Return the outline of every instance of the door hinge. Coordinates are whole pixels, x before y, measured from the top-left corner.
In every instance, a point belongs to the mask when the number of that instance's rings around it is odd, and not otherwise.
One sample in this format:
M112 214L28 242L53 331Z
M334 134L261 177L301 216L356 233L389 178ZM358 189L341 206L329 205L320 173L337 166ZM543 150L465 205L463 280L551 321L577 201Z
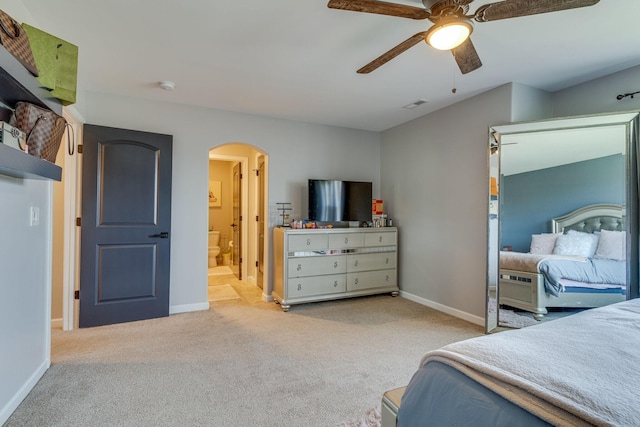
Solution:
M77 152L78 154L82 154L83 152L83 146L82 144L78 144L77 148Z
M74 298L75 300L79 300L80 296L80 292L79 290L75 290L74 293Z
M257 267L259 267L259 263L257 260L255 263L256 268Z
M256 215L256 222L259 222L259 217L260 216Z
M254 171L256 172L256 176L259 176L260 172L260 171L261 170L257 169Z
M81 226L81 217L77 217L76 220L76 226L79 226L77 227Z

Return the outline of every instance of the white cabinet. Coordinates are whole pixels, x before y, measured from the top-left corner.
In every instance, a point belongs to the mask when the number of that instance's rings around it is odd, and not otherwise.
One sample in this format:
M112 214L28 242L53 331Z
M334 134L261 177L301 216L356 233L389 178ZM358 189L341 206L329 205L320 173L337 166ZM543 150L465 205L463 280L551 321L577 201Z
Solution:
M296 229L278 228L274 229L274 248L275 264L273 296L285 312L294 304L390 292L395 297L399 291L397 280L397 229L394 227L370 229L364 228L312 229Z

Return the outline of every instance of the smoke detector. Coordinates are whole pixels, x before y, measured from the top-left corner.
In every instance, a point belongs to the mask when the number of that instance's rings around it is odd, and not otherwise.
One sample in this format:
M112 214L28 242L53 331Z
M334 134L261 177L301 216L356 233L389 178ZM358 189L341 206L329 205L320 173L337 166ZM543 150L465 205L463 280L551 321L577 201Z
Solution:
M174 83L170 81L160 81L159 83L159 87L164 90L169 91L173 91L175 88L175 83Z

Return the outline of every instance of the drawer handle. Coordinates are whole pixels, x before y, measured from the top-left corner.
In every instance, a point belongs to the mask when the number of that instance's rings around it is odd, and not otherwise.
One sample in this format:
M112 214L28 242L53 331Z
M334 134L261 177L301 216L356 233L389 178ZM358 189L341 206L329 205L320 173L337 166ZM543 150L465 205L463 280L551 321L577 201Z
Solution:
M337 268L338 267L338 263L336 260L334 263L334 268Z
M297 269L297 271L300 271L302 267L301 264L298 264Z
M359 283L359 279L357 278L355 278L354 284L358 285L357 284Z
M389 282L390 277L388 276L390 275L386 275L386 277L385 281L388 282Z
M311 242L309 238L306 240L306 245L309 246L310 246Z
M358 260L355 260L354 265L356 268L358 265Z
M379 236L378 240L381 244L382 240L382 236Z
M297 290L300 291L301 291L302 287L301 284L298 284L297 286Z
M337 279L335 282L334 280L334 287L337 287L338 285Z
M385 263L388 264L389 264L389 258L386 258L386 259Z
M348 244L348 237L344 239L344 243L347 244Z

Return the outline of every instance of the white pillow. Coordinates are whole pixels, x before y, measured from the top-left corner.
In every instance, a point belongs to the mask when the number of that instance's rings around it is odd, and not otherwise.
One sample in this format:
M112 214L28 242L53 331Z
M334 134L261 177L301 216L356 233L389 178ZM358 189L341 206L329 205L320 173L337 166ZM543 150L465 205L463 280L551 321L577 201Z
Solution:
M589 258L594 256L598 245L599 235L589 233L581 232L574 230L570 230L565 234L559 236L554 249L553 254L558 255L563 255L580 256Z
M596 253L594 258L604 258L618 260L626 260L626 234L622 231L614 231L602 230Z
M544 255L548 255L552 254L558 237L562 235L562 233L544 233L540 234L532 234L531 239L530 253L533 254Z

